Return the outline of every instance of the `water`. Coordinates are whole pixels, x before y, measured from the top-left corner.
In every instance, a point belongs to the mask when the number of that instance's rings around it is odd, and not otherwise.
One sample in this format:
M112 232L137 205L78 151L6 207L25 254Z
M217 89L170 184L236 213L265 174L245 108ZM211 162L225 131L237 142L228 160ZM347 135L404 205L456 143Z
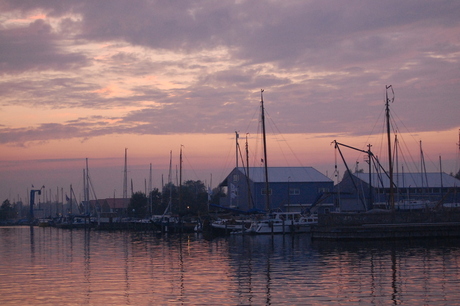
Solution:
M124 232L105 232L48 228L0 227L0 305L259 305L459 305L460 240L428 240L385 242L312 242L308 234L292 236L233 236L207 240L198 235L178 236L157 236L152 233Z

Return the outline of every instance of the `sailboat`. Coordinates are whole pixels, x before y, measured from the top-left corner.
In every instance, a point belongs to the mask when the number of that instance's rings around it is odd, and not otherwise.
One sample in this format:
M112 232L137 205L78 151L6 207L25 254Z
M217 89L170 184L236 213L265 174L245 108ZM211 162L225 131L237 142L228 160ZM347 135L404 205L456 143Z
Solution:
M172 199L172 191L173 187L172 178L172 151L170 151L170 160L168 184L169 186L169 199L168 204L165 210L162 215L152 219L152 221L162 232L175 233L194 232L197 224L196 222L187 222L181 217L177 214L173 214ZM182 181L182 146L181 144L180 155L180 176L179 180ZM181 204L181 195L182 183L180 183L179 190L179 207Z
M260 104L261 114L261 119L263 139L263 149L264 155L263 159L264 165L265 193L265 209L266 215L261 218L257 218L250 223L249 227L243 230L242 233L255 234L270 234L283 233L306 232L310 231L311 227L317 223L317 218L313 216L304 216L303 214L296 212L277 212L271 213L270 194L268 171L267 148L266 139L265 116L265 112L263 96L264 89L261 89L261 100Z
M91 222L90 211L90 186L94 194L96 201L96 208L98 214L100 206L94 191L91 180L90 181L88 162L88 158L86 158L86 169L83 169L84 202L80 203L79 210L79 214L73 214L72 207L73 201L76 197L71 184L70 187L70 196L69 201L70 209L70 213L60 219L55 225L56 227L69 229L80 228L89 228L94 226L95 222Z

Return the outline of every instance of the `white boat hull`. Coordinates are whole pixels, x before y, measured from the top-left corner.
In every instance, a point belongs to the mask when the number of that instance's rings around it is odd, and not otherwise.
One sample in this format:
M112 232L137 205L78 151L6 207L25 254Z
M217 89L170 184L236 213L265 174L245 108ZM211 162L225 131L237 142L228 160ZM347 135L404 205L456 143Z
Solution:
M306 217L294 218L296 214L288 213L277 213L273 218L257 221L252 222L251 227L245 232L252 234L270 234L301 233L310 232L313 225L317 224L317 217Z

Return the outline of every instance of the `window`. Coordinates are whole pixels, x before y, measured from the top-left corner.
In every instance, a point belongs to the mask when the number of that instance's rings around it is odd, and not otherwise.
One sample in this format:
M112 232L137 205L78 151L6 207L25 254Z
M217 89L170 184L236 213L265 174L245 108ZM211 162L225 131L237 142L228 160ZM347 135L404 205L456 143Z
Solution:
M234 182L238 182L239 180L239 175L238 174L234 174L233 176L233 180Z
M300 189L296 188L289 188L289 195L300 195Z
M325 193L329 192L329 188L318 188L318 193Z
M266 194L266 189L264 188L261 189L261 194L264 195ZM273 189L269 188L269 195L272 195L272 190Z

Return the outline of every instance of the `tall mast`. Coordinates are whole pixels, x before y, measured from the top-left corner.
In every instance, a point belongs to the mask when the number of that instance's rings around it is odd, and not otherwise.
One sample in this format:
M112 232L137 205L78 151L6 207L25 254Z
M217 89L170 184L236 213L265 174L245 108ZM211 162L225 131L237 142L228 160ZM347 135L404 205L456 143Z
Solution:
M252 209L253 207L254 209L253 204L251 200L251 195L249 181L250 174L249 173L249 158L248 139L248 132L247 134L246 132L245 154L246 152L246 171L248 186L248 207Z
M371 144L368 144L368 161L369 183L369 196L368 209L372 209L373 207L373 196L372 177L372 161Z
M172 150L170 150L170 157L169 174L169 179L168 177L169 183L169 201L168 205L169 213L170 215L172 212L172 185L173 187L172 180Z
M72 184L70 184L69 197L69 205L67 211L68 213L69 211L71 215L72 213Z
M87 170L83 169L83 197L84 205L86 205L87 198L85 197L87 196L86 189L86 171Z
M153 215L153 209L152 192L152 163L150 163L149 181L149 186L148 190L149 202L150 205L149 206L150 214Z
M264 89L261 89L261 119L262 123L263 139L264 159L265 179L265 183L266 189L265 187L266 195L266 211L269 212L270 210L269 188L268 172L267 153L266 138L265 121L264 108L263 99L263 95Z
M86 183L85 187L86 199L86 209L85 213L88 214L89 214L90 210L90 205L89 200L90 202L89 182L89 173L88 158L86 158Z
M124 172L123 189L123 198L126 199L128 198L127 194L129 193L127 191L128 189L127 169L127 148L125 148L124 166Z
M239 145L238 141L239 137L239 135L237 131L235 131L236 139L236 153L235 151L236 155L235 154L236 160L235 158L236 162L236 167L237 169L239 165L238 160Z
M390 100L388 96L388 89L392 88L391 89L393 93L393 97L391 100L392 103L394 100L394 92L392 86L393 85L386 85L386 119L387 133L388 149L389 171L390 186L388 187L390 188L389 193L389 204L392 210L394 210L394 200L393 179L393 166L392 161L391 146L390 125L390 117L389 104Z
M428 180L427 176L426 167L425 163L423 150L422 147L422 142L420 139L420 147L421 165L422 183L422 188L428 188ZM426 185L423 184L425 183Z
M181 211L182 207L182 165L183 161L182 156L182 149L183 145L181 145L180 150L180 161L179 168L180 166L179 177L179 212Z

